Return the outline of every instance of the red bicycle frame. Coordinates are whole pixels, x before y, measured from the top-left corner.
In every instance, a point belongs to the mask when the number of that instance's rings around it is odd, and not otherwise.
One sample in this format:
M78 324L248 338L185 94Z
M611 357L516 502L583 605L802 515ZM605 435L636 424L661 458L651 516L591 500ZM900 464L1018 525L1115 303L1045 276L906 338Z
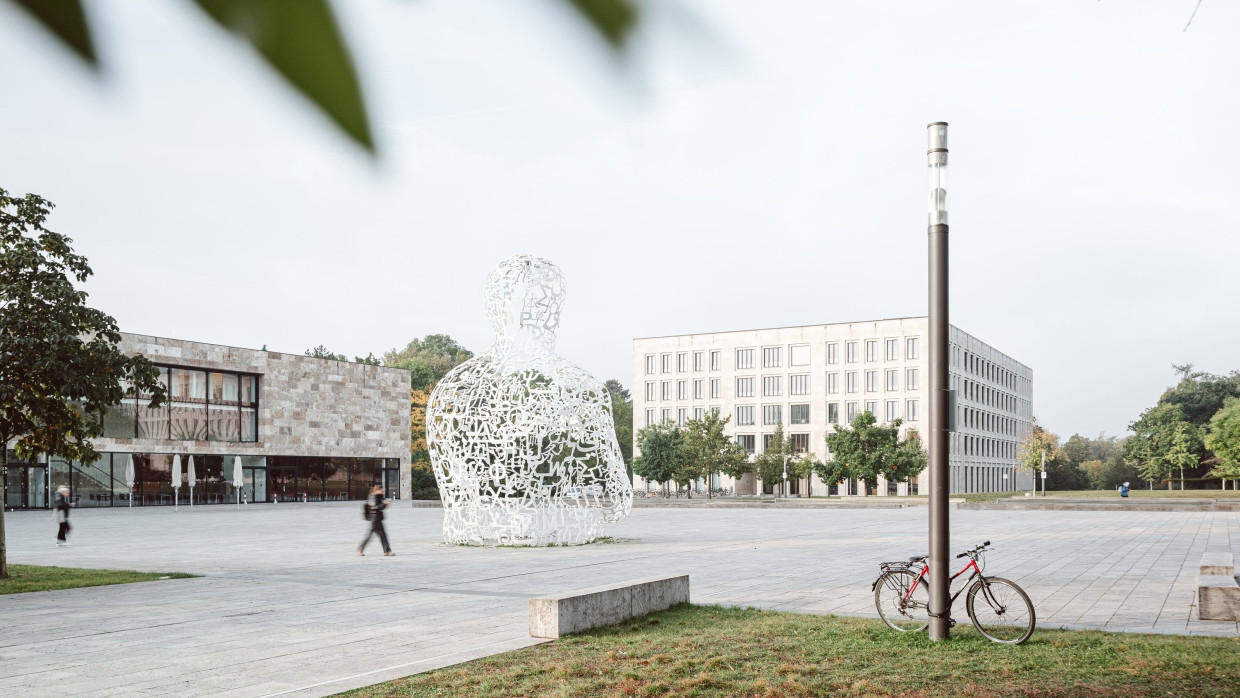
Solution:
M973 573L966 582L956 593L950 597L949 608L964 590L969 586L967 582L971 582L976 577L981 575L981 571L975 559L970 559L969 563L964 566L961 570L954 574L949 579L949 585L966 572L972 569ZM916 579L903 598L906 600L910 598L914 592L922 584L922 579L928 575L929 571L929 564L927 563L922 568Z

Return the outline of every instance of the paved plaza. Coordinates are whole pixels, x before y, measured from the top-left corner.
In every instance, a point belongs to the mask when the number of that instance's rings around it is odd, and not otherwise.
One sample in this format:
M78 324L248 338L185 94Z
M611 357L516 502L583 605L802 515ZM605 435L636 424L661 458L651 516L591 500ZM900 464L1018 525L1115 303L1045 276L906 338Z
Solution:
M638 509L612 532L619 542L571 548L483 549L440 545L441 509L415 509L397 502L387 521L397 557L384 558L374 542L365 558L353 552L366 526L358 504L287 504L228 507L77 510L70 547L54 547L55 526L47 512L6 513L10 563L189 572L204 575L194 579L0 596L0 695L113 695L323 695L539 642L527 637L527 598L661 574L690 574L694 603L718 603L799 612L875 616L870 587L879 561L925 552L927 509ZM1197 567L1205 550L1240 551L1240 512L954 511L953 550L988 538L995 543L987 571L1018 581L1035 601L1041 627L1074 627L1126 631L1240 636L1237 623L1196 621L1194 604Z

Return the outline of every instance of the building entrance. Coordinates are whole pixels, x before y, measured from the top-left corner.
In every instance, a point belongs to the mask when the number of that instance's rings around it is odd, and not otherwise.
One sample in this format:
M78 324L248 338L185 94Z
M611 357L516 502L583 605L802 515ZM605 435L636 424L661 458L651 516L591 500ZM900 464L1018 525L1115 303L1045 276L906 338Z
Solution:
M23 463L8 463L4 469L4 507L14 509L48 508L47 488L47 468L43 465Z

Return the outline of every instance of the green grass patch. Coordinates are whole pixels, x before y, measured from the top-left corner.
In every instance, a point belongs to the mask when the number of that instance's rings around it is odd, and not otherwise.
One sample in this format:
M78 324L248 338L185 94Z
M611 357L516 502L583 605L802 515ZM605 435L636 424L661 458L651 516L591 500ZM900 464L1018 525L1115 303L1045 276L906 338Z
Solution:
M6 579L0 579L0 595L130 583L169 579L191 578L197 575L182 573L153 573L118 570L101 570L50 566L8 565L10 577Z
M1024 646L992 644L966 625L957 625L949 642L931 643L925 633L903 634L890 630L878 620L792 614L756 610L684 605L671 610L552 642L342 694L348 696L546 696L566 698L580 696L931 696L1235 696L1240 685L1240 639L1120 634L1092 631L1038 630Z

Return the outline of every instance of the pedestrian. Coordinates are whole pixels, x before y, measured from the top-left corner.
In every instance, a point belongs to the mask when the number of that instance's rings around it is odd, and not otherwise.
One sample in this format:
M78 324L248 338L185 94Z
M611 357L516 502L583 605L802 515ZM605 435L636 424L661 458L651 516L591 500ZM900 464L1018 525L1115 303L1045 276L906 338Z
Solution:
M367 501L364 510L365 517L370 521L370 528L357 550L359 556L364 556L364 549L374 535L378 535L385 556L395 556L390 547L383 521L384 517L384 509L390 504L390 500L384 499L384 486L376 485L372 488L370 497Z
M67 535L70 529L69 520L69 513L72 505L69 495L70 491L67 486L61 485L54 496L53 511L54 519L59 523L56 546L62 546L67 545Z
M1121 497L1126 498L1129 496L1130 487L1129 486L1129 482L1124 482L1121 486L1119 490Z

